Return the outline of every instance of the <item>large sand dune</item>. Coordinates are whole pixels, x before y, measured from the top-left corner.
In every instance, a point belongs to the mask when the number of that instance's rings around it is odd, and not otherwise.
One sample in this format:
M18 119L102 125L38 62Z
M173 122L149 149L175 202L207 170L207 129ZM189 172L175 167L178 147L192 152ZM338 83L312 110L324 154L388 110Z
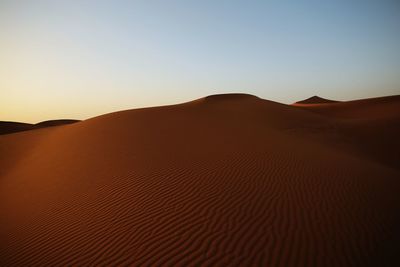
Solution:
M124 111L108 114L72 124L4 135L0 137L0 266L301 266L395 266L400 263L396 247L400 240L400 175L399 152L400 97L359 101L292 106L260 99L251 95L233 94L212 96L178 105Z

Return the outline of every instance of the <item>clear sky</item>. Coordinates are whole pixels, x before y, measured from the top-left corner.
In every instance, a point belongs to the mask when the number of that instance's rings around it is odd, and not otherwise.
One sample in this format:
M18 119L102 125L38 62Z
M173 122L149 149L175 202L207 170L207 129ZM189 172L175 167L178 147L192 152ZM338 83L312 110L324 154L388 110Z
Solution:
M0 0L0 120L32 122L60 118L72 118L83 119L118 110L183 102L215 93L244 92L279 102L290 103L313 95L342 100L400 94L400 2L396 0L294 0L256 1L188 0L90 1L80 0L50 1Z

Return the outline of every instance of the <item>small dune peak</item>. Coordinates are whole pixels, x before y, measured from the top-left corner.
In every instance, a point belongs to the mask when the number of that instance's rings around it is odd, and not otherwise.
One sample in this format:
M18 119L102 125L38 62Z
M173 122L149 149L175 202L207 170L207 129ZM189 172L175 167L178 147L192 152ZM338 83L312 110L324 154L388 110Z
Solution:
M326 99L315 95L311 97L301 101L295 102L295 104L318 104L333 103L340 102L338 101Z

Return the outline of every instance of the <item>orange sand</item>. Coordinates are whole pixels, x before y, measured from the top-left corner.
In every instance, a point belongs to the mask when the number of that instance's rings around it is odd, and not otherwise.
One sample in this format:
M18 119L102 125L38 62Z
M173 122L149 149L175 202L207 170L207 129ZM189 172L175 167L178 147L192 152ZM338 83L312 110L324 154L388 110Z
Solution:
M0 135L0 266L310 266L396 266L399 262L395 244L399 243L400 187L399 144L400 128L400 97L314 105L291 106L260 99L249 95L233 94L212 96L178 105L124 111L108 114L72 124L4 135Z

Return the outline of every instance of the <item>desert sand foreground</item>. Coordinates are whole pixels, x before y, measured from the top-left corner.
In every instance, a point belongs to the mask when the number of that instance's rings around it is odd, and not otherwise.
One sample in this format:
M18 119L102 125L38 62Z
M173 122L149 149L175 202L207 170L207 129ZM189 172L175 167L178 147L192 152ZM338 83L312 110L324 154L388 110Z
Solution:
M325 266L400 266L400 255L397 250L400 234L400 97L395 96L343 102L319 101L318 97L291 105L285 105L244 94L228 94L211 96L177 105L123 111L108 114L71 124L0 135L0 266Z

